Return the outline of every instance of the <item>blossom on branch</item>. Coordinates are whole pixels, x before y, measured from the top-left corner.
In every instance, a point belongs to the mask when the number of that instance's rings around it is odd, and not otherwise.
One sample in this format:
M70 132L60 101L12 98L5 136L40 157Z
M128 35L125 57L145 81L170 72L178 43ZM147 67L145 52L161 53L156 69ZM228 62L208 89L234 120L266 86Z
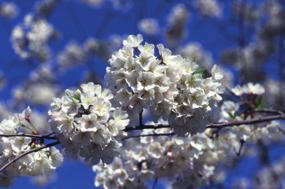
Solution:
M52 129L55 133L59 134L60 140L63 146L65 152L69 155L79 159L83 159L84 162L91 164L96 164L101 160L105 162L109 162L113 160L117 148L121 145L118 139L124 135L123 129L129 124L128 116L122 109L112 105L113 94L107 89L102 89L102 87L93 83L88 83L80 85L80 89L74 90L66 90L64 95L60 98L57 98L52 102L49 114L51 118L52 125Z

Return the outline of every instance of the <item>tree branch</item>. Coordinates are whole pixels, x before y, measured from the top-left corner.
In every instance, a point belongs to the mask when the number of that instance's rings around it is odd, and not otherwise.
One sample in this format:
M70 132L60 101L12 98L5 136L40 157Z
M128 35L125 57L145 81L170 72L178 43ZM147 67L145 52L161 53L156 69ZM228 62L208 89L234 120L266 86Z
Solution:
M58 144L60 144L60 142L58 141L54 142L53 142L43 146L32 149L29 150L17 156L5 164L0 168L0 173L4 172L8 167L18 160L27 155L31 153L37 152L43 149L54 146Z
M285 115L283 114L279 115L268 116L257 118L247 120L237 121L230 122L226 123L215 123L207 125L206 129L207 128L214 128L218 129L227 127L236 126L244 125L255 124L260 123L267 122L275 120L285 120Z
M206 129L210 128L213 129L217 129L235 126L247 125L261 123L267 122L275 120L285 120L285 115L284 113L280 111L269 110L265 110L260 112L267 113L265 112L270 113L279 114L277 115L265 116L263 117L255 118L247 120L235 121L223 123L211 123L206 126ZM151 129L156 129L167 128L171 128L171 125L165 125L159 124L161 125L145 125L133 127L127 127L123 130L126 132L138 130Z
M138 130L151 129L157 129L166 128L170 128L170 125L165 125L159 124L161 125L145 125L133 127L127 127L123 130L127 132L130 131Z

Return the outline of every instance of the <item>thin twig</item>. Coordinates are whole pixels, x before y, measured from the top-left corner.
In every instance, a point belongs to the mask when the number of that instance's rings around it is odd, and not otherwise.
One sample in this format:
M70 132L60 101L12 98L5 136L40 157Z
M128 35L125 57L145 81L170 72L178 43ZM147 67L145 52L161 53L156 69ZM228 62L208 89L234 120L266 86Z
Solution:
M27 155L31 153L37 152L43 149L54 146L58 144L60 144L60 142L58 141L54 142L53 142L43 146L32 149L25 152L17 156L8 162L0 168L0 173L4 172L8 167L18 160Z
M143 126L143 109L142 109L139 115L139 126Z
M235 126L247 125L261 123L267 122L275 120L285 120L285 115L283 112L279 111L278 110L279 115L266 116L264 117L255 118L247 120L236 121L221 123L212 123L207 125L206 128L206 129L211 128L218 129ZM127 132L130 131L140 130L149 129L154 129L169 128L172 126L168 125L164 125L160 124L161 125L147 125L132 127L127 127L123 130Z
M236 154L238 156L240 156L245 143L245 140L241 139L240 142L240 146Z
M275 120L285 120L285 114L281 114L283 115L276 115L263 117L251 119L248 120L236 121L225 123L216 123L210 124L205 128L222 128L234 126L247 125L259 123L267 122Z
M166 128L170 128L170 125L144 125L140 126L132 127L127 127L123 130L127 132L128 131L140 130L149 129L157 129Z

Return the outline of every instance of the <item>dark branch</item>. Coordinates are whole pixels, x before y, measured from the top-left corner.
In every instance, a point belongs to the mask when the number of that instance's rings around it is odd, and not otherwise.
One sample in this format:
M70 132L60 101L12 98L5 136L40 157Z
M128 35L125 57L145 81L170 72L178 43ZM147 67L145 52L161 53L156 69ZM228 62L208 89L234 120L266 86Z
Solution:
M139 115L139 126L143 126L143 109L142 109Z
M144 125L140 126L132 127L127 127L123 130L127 132L128 131L140 130L149 129L157 129L166 128L170 128L170 125Z
M43 146L32 149L29 150L17 156L5 164L0 168L0 173L2 173L4 171L11 165L18 160L27 155L31 153L37 152L43 149L54 146L60 144L60 142L58 141L54 142L53 142Z
M285 115L284 113L280 111L270 110L261 110L261 112L268 113L273 113L278 115L276 115L266 116L262 117L245 120L228 122L224 123L212 123L207 125L206 128L206 129L211 128L219 129L228 127L237 126L254 124L267 122L275 120L285 120ZM145 125L133 127L127 127L123 130L126 132L138 130L151 129L156 129L167 128L171 128L171 126L169 125L165 125L159 124L161 125Z
M218 129L223 128L235 126L246 125L261 123L267 122L275 120L285 120L285 115L283 114L279 115L268 116L257 118L247 120L237 121L230 122L226 123L215 123L207 125L206 129L207 128L214 128Z
M237 152L237 156L240 156L245 143L245 140L241 139L240 142L240 146Z

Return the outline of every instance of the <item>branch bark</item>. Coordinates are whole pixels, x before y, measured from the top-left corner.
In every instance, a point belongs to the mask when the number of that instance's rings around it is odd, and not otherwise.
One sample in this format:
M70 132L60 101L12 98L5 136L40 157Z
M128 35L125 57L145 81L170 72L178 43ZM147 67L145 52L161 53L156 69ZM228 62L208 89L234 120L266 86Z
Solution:
M214 128L218 129L228 127L234 126L247 125L261 123L267 122L275 120L285 120L285 115L283 114L279 115L268 116L257 118L247 120L237 121L230 122L226 123L216 123L210 124L205 128Z
M170 125L163 125L159 124L161 125L142 125L134 127L127 127L123 130L127 132L130 131L138 130L151 129L157 129L166 128L170 128Z
M275 114L276 113L280 113L277 115L266 116L262 117L256 118L246 120L236 121L221 123L211 123L206 126L206 129L217 129L229 127L237 126L254 124L267 122L277 120L285 120L285 114L282 112L278 111L274 111ZM154 129L169 128L172 126L170 125L143 125L141 126L131 127L127 127L123 130L126 132L138 130L150 129ZM272 114L273 112L273 111L271 112Z

